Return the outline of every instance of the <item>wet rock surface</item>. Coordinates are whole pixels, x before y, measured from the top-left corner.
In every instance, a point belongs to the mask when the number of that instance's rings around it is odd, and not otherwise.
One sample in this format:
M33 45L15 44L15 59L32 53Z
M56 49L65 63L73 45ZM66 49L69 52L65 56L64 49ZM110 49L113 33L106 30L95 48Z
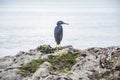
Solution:
M114 46L103 48L96 47L83 50L75 49L71 46L71 45L58 48L53 48L49 45L42 45L40 46L39 46L35 49L31 49L31 50L27 52L21 51L16 55L14 56L7 56L3 58L0 58L0 80L120 80L120 46Z

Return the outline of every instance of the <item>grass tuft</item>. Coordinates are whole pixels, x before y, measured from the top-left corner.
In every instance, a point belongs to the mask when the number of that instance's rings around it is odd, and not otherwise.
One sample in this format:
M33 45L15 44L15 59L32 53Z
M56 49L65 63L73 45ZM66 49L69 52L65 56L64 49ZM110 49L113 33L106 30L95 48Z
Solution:
M50 59L39 59L31 61L31 62L24 65L20 68L20 70L19 74L21 74L23 76L32 76L32 75L36 70L39 66L40 65L44 62L46 62L46 61L51 63L52 64L52 68L51 66L50 71L58 73L61 73L69 71L71 68L76 62L76 58L80 56L79 52L78 54L74 54L68 53L69 54L64 54L60 56L61 55L53 57Z

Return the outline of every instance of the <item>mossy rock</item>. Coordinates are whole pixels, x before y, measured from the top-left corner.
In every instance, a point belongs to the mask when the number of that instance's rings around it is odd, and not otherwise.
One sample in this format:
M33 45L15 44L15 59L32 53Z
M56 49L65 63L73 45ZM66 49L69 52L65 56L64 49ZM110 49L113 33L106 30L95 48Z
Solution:
M52 67L50 69L51 72L61 73L69 71L71 68L76 62L76 58L80 56L79 52L78 54L73 54L69 53L67 54L66 54L55 56L50 59L40 59L34 60L29 63L26 64L21 67L20 66L20 70L19 74L21 74L23 76L32 76L33 73L38 69L39 65L40 65L44 62L46 62L46 61L51 63L52 65Z
M115 70L120 71L120 66L116 66L115 69Z
M36 51L40 51L40 52L48 54L49 53L54 53L55 49L53 48L49 45L42 45L36 49L38 50Z

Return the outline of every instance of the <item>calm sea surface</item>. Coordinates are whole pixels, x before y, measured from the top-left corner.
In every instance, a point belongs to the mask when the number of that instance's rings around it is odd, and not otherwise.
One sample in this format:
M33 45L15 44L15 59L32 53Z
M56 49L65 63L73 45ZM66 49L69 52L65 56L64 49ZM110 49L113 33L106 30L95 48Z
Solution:
M79 49L83 49L91 47L100 47L115 46L120 45L120 6L115 2L103 3L94 2L94 5L92 6L91 7L92 3L84 5L79 5L80 2L76 4L71 2L66 9L66 4L62 4L64 1L61 3L64 7L60 7L60 5L55 5L55 4L51 7L49 7L50 5L54 4L50 2L48 7L44 7L47 6L45 5L47 4L43 3L44 6L36 6L35 3L31 7L30 5L32 4L28 4L29 6L22 6L21 7L22 3L18 5L11 6L9 3L9 5L3 4L0 5L0 57L17 54L20 51L27 51L30 49L36 48L38 46L44 44L49 44L54 47L55 47L56 43L55 42L53 32L54 34L54 27L56 26L56 22L59 20L63 20L65 22L70 24L68 25L63 25L64 33L63 39L61 43L62 46L69 45L74 45L72 46Z

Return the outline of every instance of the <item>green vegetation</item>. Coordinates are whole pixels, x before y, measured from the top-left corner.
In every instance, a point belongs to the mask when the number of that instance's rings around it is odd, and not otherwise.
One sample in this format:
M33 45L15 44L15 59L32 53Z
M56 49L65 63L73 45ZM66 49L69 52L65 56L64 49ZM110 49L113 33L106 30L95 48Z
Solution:
M116 66L115 69L115 70L120 71L120 66Z
M55 49L53 48L49 45L43 45L39 47L38 46L37 50L43 52L41 53L46 53L46 54L50 53L54 53Z
M58 73L65 72L69 71L71 68L76 62L76 60L75 59L79 56L81 55L79 53L75 54L70 53L66 54L53 57L50 59L42 59L34 60L31 62L22 66L20 69L19 75L20 74L24 76L31 76L36 70L39 66L40 65L44 62L46 61L51 63L52 64L52 68L51 66L50 71Z

